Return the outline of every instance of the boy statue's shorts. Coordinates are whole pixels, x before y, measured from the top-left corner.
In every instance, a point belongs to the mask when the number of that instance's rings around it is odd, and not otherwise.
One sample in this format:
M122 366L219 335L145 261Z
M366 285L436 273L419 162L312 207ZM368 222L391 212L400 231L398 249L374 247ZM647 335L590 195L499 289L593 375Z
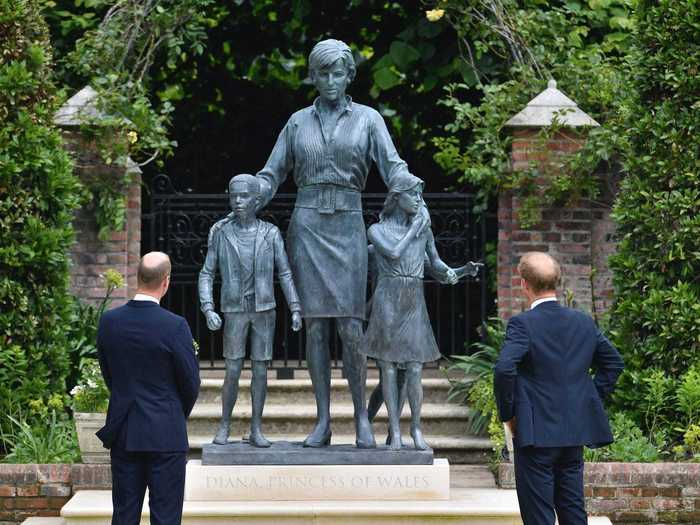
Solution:
M225 320L224 326L223 341L224 350L223 354L225 359L241 359L245 357L246 344L250 332L250 359L256 361L272 361L276 313L274 308L261 312L237 312L224 314Z

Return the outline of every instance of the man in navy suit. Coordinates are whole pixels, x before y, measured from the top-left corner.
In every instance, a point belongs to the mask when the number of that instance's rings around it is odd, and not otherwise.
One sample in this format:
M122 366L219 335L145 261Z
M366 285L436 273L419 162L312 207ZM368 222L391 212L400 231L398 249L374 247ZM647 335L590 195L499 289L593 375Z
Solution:
M518 266L523 294L530 309L510 319L504 343L495 370L494 388L500 417L509 427L514 436L514 463L517 495L524 525L554 525L556 512L560 525L585 525L587 521L583 491L583 445L593 448L609 444L613 439L603 402L610 394L623 368L623 362L619 354L587 314L562 306L557 302L556 291L561 275L559 264L546 253L530 252L522 257ZM592 367L596 373L593 379L589 373Z
M171 266L168 255L153 251L142 258L138 270L138 289L134 299L122 306L104 313L100 320L97 339L98 355L103 376L110 391L110 399L105 426L97 432L105 447L111 449L113 525L135 525L139 524L146 487L149 491L150 520L152 524L175 525L181 522L188 443L186 421L197 399L200 382L198 364L189 327L186 320L160 307L159 302L168 290Z

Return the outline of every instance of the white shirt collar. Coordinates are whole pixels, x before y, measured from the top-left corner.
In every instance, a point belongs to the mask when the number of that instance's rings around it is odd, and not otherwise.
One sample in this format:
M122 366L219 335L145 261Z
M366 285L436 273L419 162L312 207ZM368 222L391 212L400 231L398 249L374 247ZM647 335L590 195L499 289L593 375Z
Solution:
M151 301L156 303L159 304L159 300L152 296L146 294L138 293L133 297L134 302L135 301Z
M534 309L535 308L539 305L546 302L552 302L552 301L556 302L557 298L554 296L550 297L547 297L535 300L531 305L530 309Z

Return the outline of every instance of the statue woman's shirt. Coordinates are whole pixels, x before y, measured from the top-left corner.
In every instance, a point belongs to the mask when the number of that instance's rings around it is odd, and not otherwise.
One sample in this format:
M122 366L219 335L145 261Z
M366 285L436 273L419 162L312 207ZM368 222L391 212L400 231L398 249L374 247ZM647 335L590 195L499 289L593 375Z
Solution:
M372 163L376 164L381 177L390 190L396 178L408 173L408 166L398 155L382 116L374 109L364 105L355 103L347 96L347 103L330 134L324 133L319 110L319 98L312 105L293 114L281 132L265 166L257 175L267 183L265 198L269 200L291 170L298 189L317 184L331 184L360 192L365 188L367 176Z
M327 120L325 132L318 100L312 105L293 114L280 134L265 166L257 175L261 183L263 202L268 202L291 171L298 189L297 200L287 233L289 258L295 283L299 293L303 317L308 318L349 317L363 319L365 314L367 270L367 240L361 205L360 192L364 189L371 164L375 163L384 182L391 189L395 183L409 175L407 165L398 155L382 117L375 109L353 102L348 96L335 124Z

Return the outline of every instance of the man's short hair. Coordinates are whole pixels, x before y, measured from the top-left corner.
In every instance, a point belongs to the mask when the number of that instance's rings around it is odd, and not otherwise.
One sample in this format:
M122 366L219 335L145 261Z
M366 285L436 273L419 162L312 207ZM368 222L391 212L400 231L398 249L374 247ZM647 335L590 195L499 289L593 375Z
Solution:
M149 252L142 257L138 266L137 275L138 287L151 290L156 289L171 272L171 263L168 255L161 252ZM154 257L157 253L160 257Z
M551 255L541 252L529 252L522 255L518 265L518 271L520 275L529 285L533 292L538 293L555 290L559 284L561 279L561 269L559 264Z
M255 176L248 174L238 174L231 178L229 183L228 188L229 193L233 193L233 184L237 182L240 183L246 183L250 192L255 193L259 195L261 192L259 180Z

